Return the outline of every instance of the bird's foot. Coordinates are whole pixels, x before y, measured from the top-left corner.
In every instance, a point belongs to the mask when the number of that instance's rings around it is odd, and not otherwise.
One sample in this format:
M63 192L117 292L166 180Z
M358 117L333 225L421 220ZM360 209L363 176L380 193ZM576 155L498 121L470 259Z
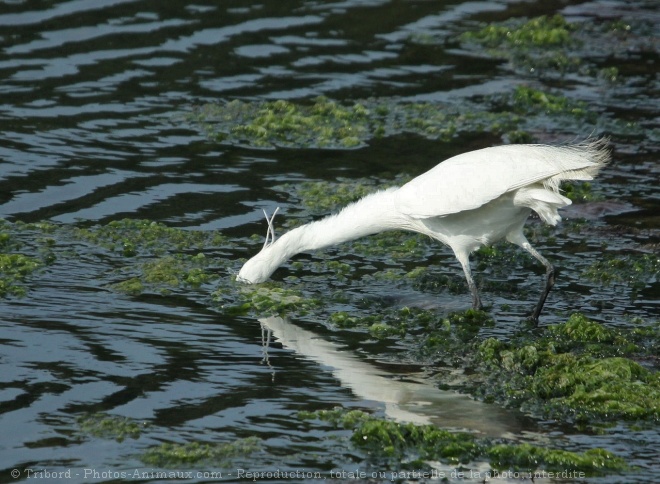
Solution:
M472 307L472 309L477 310L483 310L484 308L484 306L479 298L473 298Z
M524 320L527 325L536 328L538 327L539 321L538 316L537 316L533 314L529 316Z

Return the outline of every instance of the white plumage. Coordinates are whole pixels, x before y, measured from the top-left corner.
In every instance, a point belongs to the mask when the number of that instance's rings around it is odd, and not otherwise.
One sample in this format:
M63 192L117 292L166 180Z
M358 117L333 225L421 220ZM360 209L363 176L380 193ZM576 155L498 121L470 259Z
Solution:
M606 138L566 146L532 145L512 145L488 148L459 155L445 161L401 187L376 192L346 207L339 213L294 229L276 240L270 218L267 240L262 250L244 264L237 277L240 282L257 283L265 281L283 263L297 253L316 250L382 231L402 229L425 234L451 247L462 266L472 295L473 308L482 306L469 266L469 254L481 246L491 244L503 238L523 248L546 267L546 285L531 318L537 321L548 293L554 283L554 267L532 247L524 236L522 228L532 209L547 223L554 226L561 220L557 210L572 203L559 193L560 184L567 180L591 180L609 159Z

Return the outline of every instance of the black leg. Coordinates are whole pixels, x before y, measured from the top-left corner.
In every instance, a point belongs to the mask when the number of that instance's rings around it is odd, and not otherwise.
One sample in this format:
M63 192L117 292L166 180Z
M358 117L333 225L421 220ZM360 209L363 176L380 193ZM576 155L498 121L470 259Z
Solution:
M549 262L546 266L546 283L536 307L530 319L538 326L538 319L539 317L548 295L555 283L556 272L553 266Z

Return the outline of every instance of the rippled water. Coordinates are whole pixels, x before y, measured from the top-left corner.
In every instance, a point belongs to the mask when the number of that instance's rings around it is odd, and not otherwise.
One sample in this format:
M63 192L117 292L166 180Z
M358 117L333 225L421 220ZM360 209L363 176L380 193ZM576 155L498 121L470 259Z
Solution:
M47 221L81 227L127 218L145 218L192 230L218 230L237 240L264 231L261 208L295 210L296 201L275 186L303 181L422 172L449 155L502 142L497 136L470 135L443 142L406 136L374 141L357 150L255 149L210 141L198 127L185 121L193 106L212 101L270 99L298 100L321 95L342 101L379 97L446 103L501 92L520 82L541 83L595 106L598 113L657 131L657 50L594 53L604 64L619 61L623 83L610 86L588 82L579 73L550 81L522 75L504 61L478 57L450 41L427 45L410 43L411 36L426 32L450 38L478 22L561 12L570 20L656 17L652 2L569 2L299 1L160 2L107 0L74 0L65 2L2 2L0 11L0 218L26 222ZM146 468L136 457L145 447L165 441L225 441L255 435L263 439L267 449L240 464L255 469L287 468L326 471L353 465L353 456L320 443L326 431L302 432L294 412L337 405L379 409L390 417L474 430L489 435L535 440L539 427L527 417L436 388L421 366L392 363L372 342L356 342L356 335L280 318L263 320L219 315L209 302L210 286L187 294L126 296L104 288L116 267L77 240L69 248L80 255L39 274L26 297L0 300L0 468L5 472L27 469L73 469L75 482L113 480L84 476L84 469L129 470ZM613 250L635 244L650 253L657 249L659 221L657 136L639 136L639 132L613 139L615 162L602 175L600 191L620 205L578 209L572 216L592 219L592 230L601 230ZM547 323L560 322L574 305L596 319L619 324L623 317L658 318L658 281L643 290L633 305L627 293L599 292L573 279L549 306ZM98 410L151 423L142 437L121 442L81 434L76 417ZM639 480L660 473L660 462L615 433L602 436L566 435L555 429L556 439L568 439L573 449L599 445L627 456L640 464ZM208 251L207 256L236 260L251 254L253 247ZM588 248L576 234L572 256L598 257L599 239ZM569 133L537 127L538 137L563 141ZM501 332L521 318L514 299L512 314L502 316ZM444 304L461 309L469 303L465 294L456 298L444 295ZM428 305L428 297L406 294L401 299ZM231 262L219 269L227 278L240 264ZM659 448L657 434L644 433L650 447ZM586 126L582 137L601 130L598 124Z

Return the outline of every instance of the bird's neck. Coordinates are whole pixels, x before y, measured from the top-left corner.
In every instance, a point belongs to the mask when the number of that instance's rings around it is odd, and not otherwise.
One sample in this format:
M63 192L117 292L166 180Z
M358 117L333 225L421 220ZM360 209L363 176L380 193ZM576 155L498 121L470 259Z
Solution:
M338 213L294 229L281 236L276 242L266 249L272 251L273 258L279 261L279 265L297 253L318 250L373 234L402 227L400 216L395 209L393 199L393 189L373 193L346 207Z

